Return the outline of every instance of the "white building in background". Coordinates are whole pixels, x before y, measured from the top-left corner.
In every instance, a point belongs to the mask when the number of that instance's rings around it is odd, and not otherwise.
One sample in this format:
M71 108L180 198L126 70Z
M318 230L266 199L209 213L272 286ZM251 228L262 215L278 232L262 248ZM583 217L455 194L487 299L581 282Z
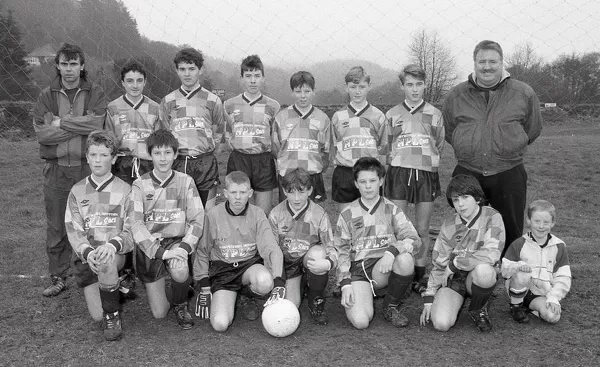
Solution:
M30 65L35 66L39 66L43 63L53 63L56 53L53 48L50 44L46 44L46 45L39 47L35 49L25 57L25 61Z

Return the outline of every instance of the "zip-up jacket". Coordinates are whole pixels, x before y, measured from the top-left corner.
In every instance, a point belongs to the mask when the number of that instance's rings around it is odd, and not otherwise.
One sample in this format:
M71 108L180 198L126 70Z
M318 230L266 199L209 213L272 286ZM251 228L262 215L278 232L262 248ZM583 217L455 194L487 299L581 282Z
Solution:
M443 109L443 115L446 141L452 145L459 165L470 170L487 176L506 171L523 163L523 158L529 145L540 135L542 127L542 118L539 105L539 99L531 87L522 82L512 79L508 73L504 72L503 78L499 84L492 88L483 88L477 85L472 74L468 80L455 87L446 98Z
M85 144L88 134L95 130L103 129L106 110L105 96L101 87L88 81L81 79L79 87L71 104L67 95L62 86L58 75L48 88L44 89L39 96L34 110L33 125L40 147L40 157L49 161L55 161L62 166L80 166L85 156ZM61 117L60 127L50 126L54 117Z
M518 272L519 263L525 262L531 267L532 271L531 273L530 290L535 295L545 296L548 302L558 304L566 295L570 289L572 280L568 255L565 243L557 237L549 235L545 245L539 245L532 237L529 232L513 242L507 251L502 261L502 276L507 279L511 277Z

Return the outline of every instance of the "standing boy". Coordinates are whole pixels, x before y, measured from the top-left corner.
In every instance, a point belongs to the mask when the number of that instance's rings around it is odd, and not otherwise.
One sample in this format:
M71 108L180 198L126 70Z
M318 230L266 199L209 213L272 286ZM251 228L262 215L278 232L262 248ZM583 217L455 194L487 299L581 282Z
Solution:
M518 239L510 246L502 260L502 274L506 281L506 287L510 300L510 311L514 320L520 323L526 323L530 320L526 311L536 312L545 322L556 323L560 320L561 312L560 301L566 296L570 289L572 280L568 255L565 243L550 232L555 224L555 207L550 202L543 200L536 200L530 204L527 210L527 222L531 230Z
M277 114L273 135L273 151L277 156L278 171L280 178L292 170L298 168L303 168L310 174L313 181L313 190L311 197L316 203L326 199L326 193L322 175L329 163L330 137L330 120L325 113L311 104L315 93L315 80L311 73L304 71L298 71L290 79L290 85L295 103ZM286 197L280 184L279 189L279 202L283 201Z
M415 277L413 281L413 290L421 294L427 287L427 283L424 277L426 270L428 252L430 243L429 232L429 226L434 207L434 201L441 193L438 170L441 152L444 144L444 129L442 115L438 109L423 100L423 95L425 88L425 72L419 65L407 65L399 76L404 91L405 99L403 103L394 107L386 113L390 135L390 166L386 176L385 195L401 208L403 212L407 213L409 202L415 205L416 228L421 239L422 245L420 252L415 256Z
M327 324L328 320L325 310L325 299L323 294L327 285L329 272L334 267L337 260L337 253L333 244L333 235L329 217L323 208L309 199L313 189L311 178L307 171L300 167L289 172L283 177L282 186L287 199L275 207L268 216L274 234L278 239L279 245L283 251L286 283L286 298L292 301L298 308L301 304L305 286L308 288L307 294L309 311L315 323L320 324Z
M65 217L65 224L69 241L77 257L74 263L74 274L77 284L84 289L84 295L90 314L95 321L104 321L104 338L110 341L118 339L122 335L121 317L119 311L119 283L118 272L125 265L125 255L133 250L133 239L126 218L131 187L111 173L111 167L116 159L117 149L117 141L110 132L97 130L88 135L86 146L86 157L91 170L91 175L75 184L70 192Z
M494 290L497 276L494 266L500 259L500 254L504 246L505 232L502 217L495 209L483 205L485 198L483 191L476 178L469 175L458 175L453 177L448 186L446 193L448 203L455 209L456 213L446 219L443 223L433 249L432 256L433 269L431 271L426 291L422 293L424 305L420 320L421 324L425 326L430 320L437 331L447 331L454 325L466 297L470 296L469 312L480 332L488 332L492 330L492 324L488 312L488 302Z
M187 307L188 281L189 273L188 258L195 250L203 229L204 217L203 206L192 178L186 174L172 170L178 147L178 141L169 130L159 130L152 133L146 140L148 152L152 158L154 168L151 172L144 174L133 183L131 196L132 204L129 212L134 240L137 245L136 252L136 272L139 279L145 284L151 309L155 318L164 318L169 310L169 304L165 291L165 276L171 275L172 301L177 321L180 327L185 330L191 329L194 324Z
M173 169L188 174L193 178L203 204L208 200L216 195L216 187L220 184L217 160L213 152L221 142L225 126L225 116L222 103L219 97L201 86L200 81L204 61L203 56L200 52L192 48L184 48L177 53L174 59L176 70L181 82L181 87L164 97L160 105L160 118L164 128L173 132L177 139L180 147L176 160L173 164Z
M335 166L332 178L332 199L339 203L340 212L344 210L350 203L359 198L360 194L354 183L352 167L360 157L372 157L384 162L387 146L387 133L385 116L380 110L368 103L367 97L371 88L370 77L361 66L351 68L345 77L346 90L350 98L349 104L332 116L332 131L333 143L332 148L333 162Z
M335 238L335 245L339 255L337 271L338 282L341 288L341 303L345 308L346 314L352 325L358 329L367 328L374 315L373 299L376 289L388 288L383 303L383 315L394 327L405 327L408 323L408 319L401 312L399 308L402 298L412 281L414 269L414 254L418 253L421 243L417 232L411 223L397 206L387 199L380 196L380 189L384 182L385 168L379 160L369 157L359 158L353 168L354 182L362 196L350 204L339 216Z
M250 55L243 60L241 66L241 80L244 90L242 94L225 101L224 108L228 118L225 136L228 145L232 150L227 166L227 173L234 171L242 171L249 176L254 195L254 203L268 214L272 207L272 194L277 185L277 174L275 162L272 152L272 135L275 117L281 107L278 102L262 94L261 90L264 84L264 67L260 58L256 55Z
M94 130L102 129L104 124L106 105L104 93L99 86L88 81L84 54L79 46L64 43L60 48L55 58L57 75L49 87L43 90L38 98L34 111L33 124L40 147L40 157L46 161L43 169L44 179L43 189L46 212L46 247L52 284L43 291L43 295L49 297L57 295L66 288L66 279L70 266L72 251L65 228L65 214L67 199L72 186L90 174L89 166L84 158L87 135Z
M209 318L214 331L225 332L233 321L237 294L241 295L242 314L245 319L254 320L260 316L256 299L270 293L269 303L285 297L285 282L282 277L283 273L283 255L273 235L264 211L248 202L253 193L248 176L241 171L233 171L226 176L224 194L227 201L208 210L203 236L194 261L194 277L198 294L196 301L196 315L204 319Z
M159 112L159 104L142 94L148 77L146 71L142 64L134 60L130 60L122 67L120 72L122 84L125 90L125 94L109 103L107 107L106 128L114 132L119 142L119 148L113 170L115 175L131 185L135 179L152 170L152 162L146 146L146 140L149 135L160 127L158 120Z

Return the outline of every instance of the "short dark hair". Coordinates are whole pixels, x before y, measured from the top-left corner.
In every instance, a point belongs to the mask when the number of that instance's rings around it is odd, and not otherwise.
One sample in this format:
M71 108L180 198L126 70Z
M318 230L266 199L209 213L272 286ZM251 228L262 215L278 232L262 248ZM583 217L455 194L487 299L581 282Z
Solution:
M447 200L451 208L455 207L451 198L465 195L469 195L473 197L479 204L479 205L483 205L485 201L485 195L478 181L474 176L462 174L460 174L453 177L450 182L447 188L446 193Z
M186 63L195 64L200 70L203 66L204 60L203 56L201 52L193 48L184 48L177 52L174 59L176 69L180 63Z
M345 77L345 83L347 84L352 82L353 83L360 83L361 79L368 83L370 83L371 79L370 75L368 75L362 66L356 66L351 68L348 72Z
M67 43L63 43L58 50L55 57L55 64L59 65L61 55L67 60L79 60L82 67L85 63L85 56L82 50L79 46ZM80 78L86 81L87 75L87 69L83 68L80 72ZM59 69L57 67L56 71L58 76L61 76Z
M263 76L265 75L264 72L264 66L259 56L257 55L250 55L248 56L242 60L241 67L241 76L243 76L244 72L248 71L259 70L261 71Z
M282 186L285 192L290 192L297 189L299 191L304 190L310 190L313 186L312 179L309 173L305 169L301 168L297 168L290 171L282 178Z
M90 133L86 141L85 149L85 153L87 154L91 145L103 145L111 150L111 156L116 156L118 148L117 140L115 136L111 131L105 130L95 130Z
M426 79L426 74L423 68L420 66L416 64L410 64L406 66L405 66L403 70L399 73L399 78L403 86L404 84L407 76L410 76L409 75L418 80L425 81Z
M146 70L142 64L137 61L133 59L129 59L122 67L120 73L121 77L121 81L124 81L125 76L128 72L135 71L133 72L138 72L144 76L144 79L147 79L147 74Z
M233 182L234 183L239 185L246 184L251 190L251 183L249 178L247 174L241 171L233 171L226 175L225 180L225 190L227 190Z
M375 158L371 157L362 157L354 164L353 169L353 173L354 181L358 180L358 176L361 171L375 171L380 179L385 177L386 172L385 168L379 160Z
M291 76L290 81L290 86L293 91L296 88L301 87L305 85L309 86L313 91L315 88L315 81L314 77L310 72L304 71L298 71Z
M503 60L503 52L501 47L497 42L489 40L483 40L477 44L473 52L473 60L475 61L477 55L479 51L486 50L492 50L498 52L500 56L500 59Z
M152 151L154 147L162 147L164 146L172 148L176 155L179 145L177 140L170 130L160 129L151 133L146 140L148 154L152 156Z

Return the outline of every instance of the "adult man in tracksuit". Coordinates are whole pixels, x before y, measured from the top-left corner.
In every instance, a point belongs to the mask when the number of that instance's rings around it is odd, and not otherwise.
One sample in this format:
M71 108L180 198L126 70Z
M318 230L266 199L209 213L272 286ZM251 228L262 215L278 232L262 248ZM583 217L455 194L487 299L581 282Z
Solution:
M474 71L467 80L453 88L446 98L443 110L443 116L446 134L445 139L453 146L458 163L452 175L469 174L477 178L491 206L500 212L504 222L506 233L506 243L502 257L511 243L522 235L526 202L527 174L524 167L523 158L529 145L540 135L542 127L542 119L538 97L530 86L522 82L510 78L510 74L503 69L503 54L501 46L494 41L484 40L476 46L473 54L474 64Z
M66 288L66 277L70 268L72 249L67 238L64 221L66 205L70 189L74 184L90 174L90 170L85 158L85 144L88 134L94 130L103 129L106 107L105 95L100 87L88 81L86 75L84 54L79 46L64 43L57 52L55 59L57 75L49 87L43 90L39 96L34 111L34 127L40 147L40 157L46 160L43 170L44 178L43 190L47 221L46 246L49 262L49 268L52 284L43 291L43 295L49 297L57 295Z

